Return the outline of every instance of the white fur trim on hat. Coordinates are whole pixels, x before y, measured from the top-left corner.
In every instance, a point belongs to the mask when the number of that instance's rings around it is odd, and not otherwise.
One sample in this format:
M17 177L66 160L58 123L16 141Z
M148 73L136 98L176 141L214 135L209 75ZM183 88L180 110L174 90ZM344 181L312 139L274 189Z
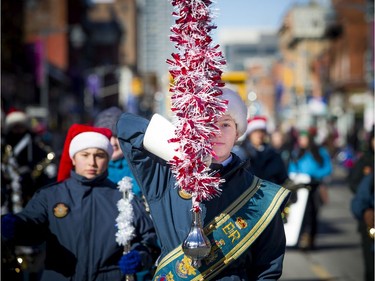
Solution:
M72 159L75 154L80 151L89 148L98 148L102 149L107 152L108 155L111 156L113 152L113 149L109 139L104 135L100 133L94 132L83 132L74 137L71 142L69 148L69 155L71 159Z
M27 124L28 120L27 115L24 113L19 111L15 111L8 114L5 119L5 128L9 128L15 124L21 123L22 124Z
M247 124L247 108L244 102L238 93L228 88L223 88L222 91L221 99L226 100L228 100L227 113L228 114L234 119L236 124L237 124L237 131L239 134L239 136L241 136L246 132Z
M250 120L247 127L247 134L249 134L254 131L257 130L266 130L267 128L267 124L265 119L256 119L254 120Z

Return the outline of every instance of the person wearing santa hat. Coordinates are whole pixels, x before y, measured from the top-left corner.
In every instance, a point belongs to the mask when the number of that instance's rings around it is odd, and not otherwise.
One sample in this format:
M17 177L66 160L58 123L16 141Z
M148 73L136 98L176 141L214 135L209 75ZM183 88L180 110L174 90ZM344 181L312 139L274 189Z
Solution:
M68 131L61 158L58 174L58 182L44 187L38 190L21 213L14 215L7 215L2 218L2 239L21 244L32 244L46 242L46 252L45 265L41 280L123 280L125 274L132 274L153 266L152 248L156 246L156 237L151 219L144 210L142 205L135 195L131 203L133 210L131 220L135 230L131 243L131 251L123 256L123 247L116 243L116 218L119 214L117 204L123 195L117 188L116 184L109 180L107 171L108 163L113 151L110 143L111 131L106 128L99 128L78 124L73 124Z
M161 245L162 251L154 280L170 279L177 280L207 279L218 280L277 280L281 275L286 242L281 212L290 192L277 185L257 179L251 172L246 161L243 161L231 151L238 138L245 133L247 126L247 108L238 93L228 88L222 88L222 93L219 97L227 102L227 112L219 118L216 124L221 132L211 140L216 157L212 159L211 171L226 181L220 186L221 194L208 201L201 202L203 226L206 232L216 231L227 234L217 240L213 238L211 252L201 263L204 268L188 264L181 249L192 225L192 195L181 189L176 187L176 180L168 161L177 155L175 143L167 141L173 137L174 126L158 115L154 115L150 121L129 113L123 113L117 124L117 128L120 145L149 204L151 213ZM258 219L250 216L263 213L269 201L274 201L274 213L266 218L266 222L258 231L249 226L258 223ZM235 223L224 223L216 229L213 221L226 220L233 209L244 208L242 204L251 208L247 215L238 216ZM250 228L242 237L236 228ZM229 255L223 257L221 250L228 247ZM235 243L241 237L242 247ZM279 197L273 197L272 192L278 193ZM228 257L236 252L236 258ZM247 197L249 191L254 192ZM211 268L211 263L216 265Z
M2 122L1 157L1 212L3 215L9 213L18 213L24 208L37 189L43 186L56 181L57 168L55 155L51 147L32 130L31 121L31 117L26 113L12 107L7 113ZM14 264L18 265L14 258L18 255L24 256L26 260L33 260L23 267L23 272L31 278L40 271L44 256L43 247L39 246L11 246L8 251L4 250L4 254L2 260L2 273L5 279L16 280L20 274L17 274L14 270Z
M2 213L16 213L22 210L37 188L56 181L56 166L54 162L54 154L51 148L39 139L31 129L30 118L25 112L13 109L5 117L1 147L2 179ZM16 197L14 193L18 193Z
M273 182L280 185L284 185L288 178L287 168L279 153L268 143L267 136L267 118L264 116L255 116L252 118L248 119L246 134L246 138L240 146L241 153L238 154L244 159L249 159L250 161L251 168L254 174L260 178Z

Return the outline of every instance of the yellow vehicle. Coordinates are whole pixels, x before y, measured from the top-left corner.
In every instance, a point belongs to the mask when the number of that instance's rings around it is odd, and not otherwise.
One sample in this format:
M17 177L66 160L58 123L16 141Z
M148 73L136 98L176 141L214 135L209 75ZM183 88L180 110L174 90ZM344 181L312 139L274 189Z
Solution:
M232 71L230 72L226 72L222 74L222 81L223 81L227 84L233 85L236 89L244 101L245 100L247 99L247 91L246 87L247 81L247 75L245 71Z
M235 91L236 89L244 101L245 100L247 99L247 91L246 87L247 81L247 75L245 71L230 71L232 72L227 72L223 73L221 77L224 82L228 85L230 84L231 85L235 87ZM169 75L169 83L173 85L173 80L171 75Z

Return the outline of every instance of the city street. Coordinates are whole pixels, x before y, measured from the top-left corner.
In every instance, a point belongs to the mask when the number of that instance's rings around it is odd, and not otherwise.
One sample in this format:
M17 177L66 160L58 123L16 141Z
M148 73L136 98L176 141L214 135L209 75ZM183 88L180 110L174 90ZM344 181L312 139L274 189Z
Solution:
M316 244L316 248L314 251L304 252L296 249L288 248L286 254L283 275L280 280L285 281L318 281L322 280L355 281L359 281L363 280L363 260L360 245L360 238L357 229L357 223L353 217L350 210L350 202L353 195L345 182L345 171L341 168L336 166L332 181L329 187L329 202L321 208L319 229Z

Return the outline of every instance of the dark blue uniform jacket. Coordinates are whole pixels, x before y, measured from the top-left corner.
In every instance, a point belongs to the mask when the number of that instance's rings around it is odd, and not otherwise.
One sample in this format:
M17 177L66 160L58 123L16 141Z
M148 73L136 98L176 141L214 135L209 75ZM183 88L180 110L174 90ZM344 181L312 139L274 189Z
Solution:
M115 238L117 230L115 220L119 213L116 205L123 194L117 189L115 184L107 179L107 172L93 179L86 179L72 171L70 178L62 182L40 189L34 196L22 212L17 214L16 231L16 241L25 244L33 244L46 241L46 251L45 268L42 279L46 281L75 280L85 281L92 280L122 280L123 276L119 270L118 263L122 255L123 248L116 243ZM156 245L156 236L152 222L139 200L136 198L132 201L134 213L134 223L136 235L132 242L132 248L140 251L144 262L151 263L146 245Z
M121 147L136 179L149 204L156 231L162 247L162 257L174 249L183 242L189 232L192 220L191 215L192 202L179 196L178 190L175 186L176 181L168 165L165 161L146 151L143 147L143 138L149 121L138 116L124 113L119 120L117 124L118 135ZM285 250L285 236L281 214L277 214L257 240L241 257L230 265L214 279L216 280L276 280L280 277ZM246 165L233 153L233 160L221 173L226 181L221 187L222 191L221 196L201 204L204 224L208 223L246 190L251 184L254 178ZM249 272L245 273L248 267ZM161 133L163 128L159 128Z
M280 154L276 152L272 146L266 143L262 145L261 149L256 149L247 139L241 147L241 155L243 159L250 159L251 167L253 174L262 179L281 185L288 179L288 175L287 168L284 163L282 159Z

